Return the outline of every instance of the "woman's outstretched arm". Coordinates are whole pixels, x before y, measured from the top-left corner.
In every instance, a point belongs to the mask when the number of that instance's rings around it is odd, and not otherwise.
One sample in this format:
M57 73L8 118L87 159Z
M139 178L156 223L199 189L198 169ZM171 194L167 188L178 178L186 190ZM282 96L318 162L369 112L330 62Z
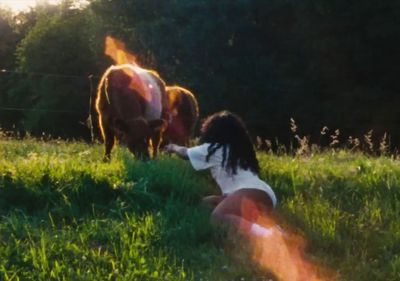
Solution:
M164 150L168 153L173 153L177 155L181 158L186 160L190 159L188 157L187 151L187 147L181 146L174 144L169 144L165 146Z

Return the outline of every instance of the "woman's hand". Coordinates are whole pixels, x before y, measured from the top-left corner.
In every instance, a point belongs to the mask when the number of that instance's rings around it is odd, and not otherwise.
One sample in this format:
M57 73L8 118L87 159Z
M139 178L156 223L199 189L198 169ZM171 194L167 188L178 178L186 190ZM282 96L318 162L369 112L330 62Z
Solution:
M174 144L169 144L164 147L164 151L169 154L174 153L180 157L181 158L187 160L188 158L187 152L187 148L183 146L181 146Z
M164 151L169 154L173 153L177 153L176 152L178 146L175 144L169 144L164 147Z

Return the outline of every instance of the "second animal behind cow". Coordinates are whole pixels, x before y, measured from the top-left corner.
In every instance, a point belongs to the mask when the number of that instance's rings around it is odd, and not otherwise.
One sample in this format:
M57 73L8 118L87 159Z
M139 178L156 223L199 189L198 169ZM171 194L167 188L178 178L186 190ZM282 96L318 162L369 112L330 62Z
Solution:
M194 132L199 115L199 109L197 101L194 95L189 90L179 86L167 86L166 89L170 113L170 119L163 137L162 145L170 143L173 143L181 145L189 145L190 138L193 137Z

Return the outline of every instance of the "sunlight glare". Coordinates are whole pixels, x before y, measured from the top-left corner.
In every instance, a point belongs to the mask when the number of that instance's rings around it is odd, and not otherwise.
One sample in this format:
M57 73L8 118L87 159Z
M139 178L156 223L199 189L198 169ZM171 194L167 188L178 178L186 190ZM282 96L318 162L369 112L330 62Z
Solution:
M288 229L283 227L271 217L263 216L260 220L262 224L268 226L267 229L271 230L270 235L262 237L254 236L250 237L250 246L253 253L252 258L254 262L267 271L271 272L281 281L330 281L337 280L336 274L331 270L315 263L308 259L305 251L306 245L306 241L304 237Z
M10 8L12 12L17 13L22 11L26 11L34 7L38 4L45 4L56 5L61 3L61 0L0 0L0 7L6 7ZM86 5L89 2L86 0L80 0L75 2L77 7Z

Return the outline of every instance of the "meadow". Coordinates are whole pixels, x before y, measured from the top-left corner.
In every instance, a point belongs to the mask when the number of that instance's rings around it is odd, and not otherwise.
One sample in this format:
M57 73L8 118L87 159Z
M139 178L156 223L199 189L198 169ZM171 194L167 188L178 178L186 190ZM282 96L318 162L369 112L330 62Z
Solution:
M276 280L272 275L253 264L239 241L227 239L226 231L210 224L208 211L199 204L202 196L218 192L208 173L195 173L186 161L165 155L156 160L138 162L123 148L115 149L110 163L102 163L103 146L57 140L44 141L32 138L21 140L3 137L0 140L0 280L205 280ZM261 177L273 187L277 194L279 202L277 210L282 223L307 239L306 253L309 259L337 273L338 280L353 281L381 280L390 281L400 280L400 180L400 160L393 156L373 156L343 149L329 149L305 155L279 154L258 151L261 168Z

